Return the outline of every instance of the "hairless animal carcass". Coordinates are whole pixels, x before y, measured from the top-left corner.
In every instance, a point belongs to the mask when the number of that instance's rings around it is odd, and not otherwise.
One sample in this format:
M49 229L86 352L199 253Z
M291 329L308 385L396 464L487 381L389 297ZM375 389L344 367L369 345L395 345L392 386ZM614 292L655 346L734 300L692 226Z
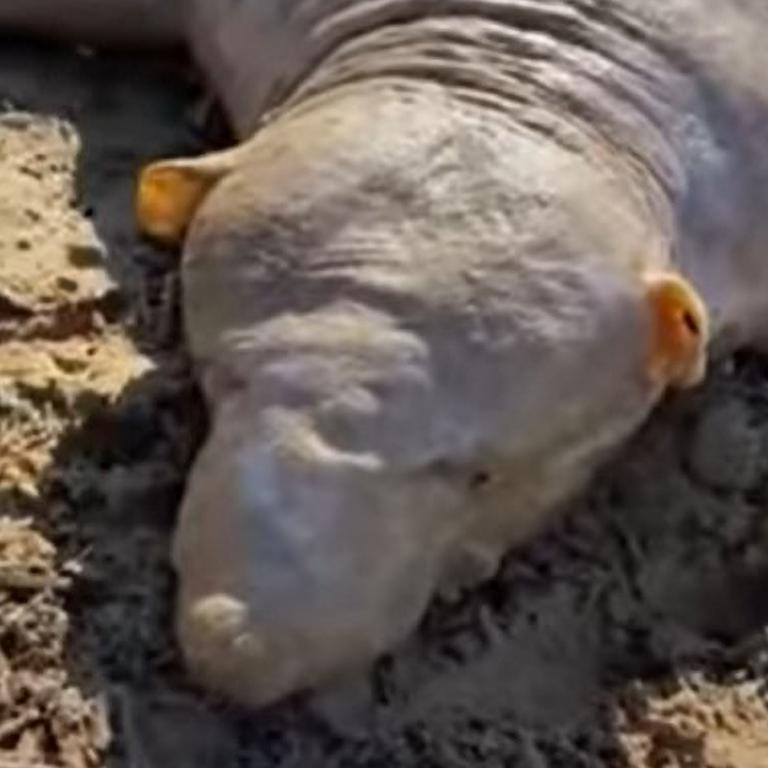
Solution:
M177 631L190 672L210 687L255 707L322 683L389 650L414 629L435 590L451 590L491 575L503 553L551 520L554 510L640 425L668 388L692 386L702 378L707 354L765 342L768 298L768 3L760 0L0 0L0 27L105 44L186 44L219 97L241 141L237 147L205 156L157 161L141 171L137 188L137 218L145 233L181 248L186 337L211 415L211 430L190 474L172 551L178 574Z

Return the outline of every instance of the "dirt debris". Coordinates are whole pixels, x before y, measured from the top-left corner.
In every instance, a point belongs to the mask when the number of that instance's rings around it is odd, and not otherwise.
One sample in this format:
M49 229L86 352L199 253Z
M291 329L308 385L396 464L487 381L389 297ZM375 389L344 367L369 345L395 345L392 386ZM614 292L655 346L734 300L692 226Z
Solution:
M768 741L768 709L758 684L752 681L725 688L714 685L698 676L683 681L671 691L654 690L654 686L635 685L630 695L626 696L620 714L619 723L627 749L626 768L644 768L651 766L718 768L758 768L764 765Z

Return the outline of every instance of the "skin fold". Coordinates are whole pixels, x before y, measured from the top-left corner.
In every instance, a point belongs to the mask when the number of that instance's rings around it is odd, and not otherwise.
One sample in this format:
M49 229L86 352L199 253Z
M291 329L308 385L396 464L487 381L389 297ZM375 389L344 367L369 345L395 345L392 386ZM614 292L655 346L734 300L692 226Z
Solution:
M184 40L227 111L241 143L206 157L161 161L144 168L137 186L137 217L146 234L181 248L186 335L211 415L211 430L188 480L172 554L179 576L177 631L191 673L210 687L256 707L328 681L392 648L414 629L435 590L452 591L492 575L502 554L552 521L558 508L645 419L667 389L693 386L703 377L707 356L764 341L768 308L768 224L764 215L768 173L767 7L759 0L193 0L176 4L113 0L114 15L59 27L53 0L0 1L0 25L30 32L134 44ZM116 17L136 8L135 24L115 35Z

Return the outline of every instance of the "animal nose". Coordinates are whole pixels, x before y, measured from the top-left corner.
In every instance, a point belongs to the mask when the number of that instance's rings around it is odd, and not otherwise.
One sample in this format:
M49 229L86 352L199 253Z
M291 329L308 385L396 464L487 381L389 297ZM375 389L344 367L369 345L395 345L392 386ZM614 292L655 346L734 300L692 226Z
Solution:
M234 694L243 703L256 707L268 704L289 692L296 683L301 671L298 661L300 655L289 652L284 648L275 648L265 628L249 625L247 605L231 595L214 593L204 596L179 612L178 628L187 663L198 678L220 692Z

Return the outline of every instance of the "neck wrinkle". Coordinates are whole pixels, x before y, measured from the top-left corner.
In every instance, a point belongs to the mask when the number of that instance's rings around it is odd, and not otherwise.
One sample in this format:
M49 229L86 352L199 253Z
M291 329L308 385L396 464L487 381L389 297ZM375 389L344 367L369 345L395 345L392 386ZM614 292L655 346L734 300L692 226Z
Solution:
M341 39L273 114L310 107L316 98L333 98L333 94L351 87L376 88L387 85L408 93L437 88L474 107L482 107L515 125L540 134L573 150L595 156L596 162L622 164L661 229L669 250L658 259L674 259L677 236L676 211L687 187L686 171L671 140L680 114L688 114L682 101L692 93L691 85L660 52L620 28L598 23L565 3L489 2L443 2L441 16L423 16L429 3L409 0L409 18L382 25L370 31L357 31L366 6L401 5L397 3L360 3L358 12L323 25L324 34Z

